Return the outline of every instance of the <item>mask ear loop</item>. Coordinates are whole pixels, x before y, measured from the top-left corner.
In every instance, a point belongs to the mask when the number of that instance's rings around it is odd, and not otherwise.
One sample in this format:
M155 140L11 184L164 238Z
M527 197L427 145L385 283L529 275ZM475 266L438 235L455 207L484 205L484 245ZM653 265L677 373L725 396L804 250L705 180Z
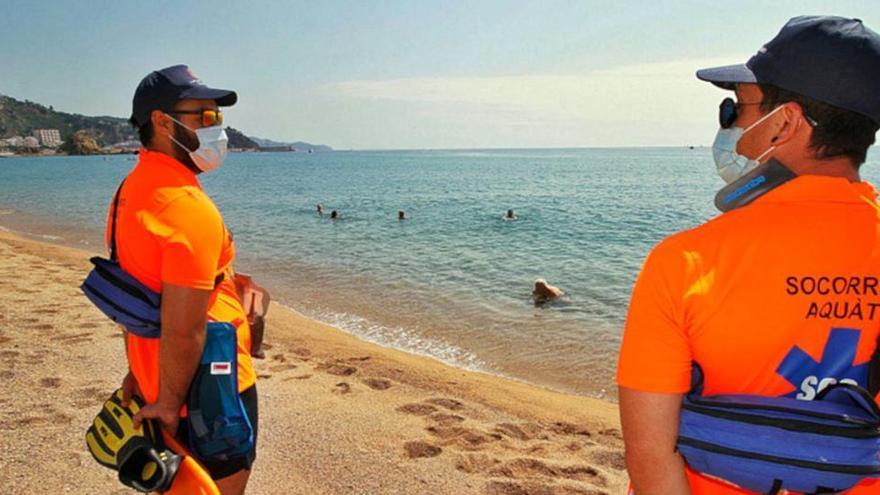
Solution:
M743 133L744 134L758 125L767 119L781 109L785 105L780 105L771 111L771 112L764 116L744 130Z
M744 134L758 125L767 119L781 109L785 105L780 105L744 130L742 134ZM769 148L754 159L758 164L762 163L762 159L774 151L778 147L775 145L771 145Z
M192 154L195 150L191 150L174 138L173 134L168 134L168 137L175 143L183 149ZM183 127L195 133L195 131L176 119L175 119L166 113L165 115L174 122Z

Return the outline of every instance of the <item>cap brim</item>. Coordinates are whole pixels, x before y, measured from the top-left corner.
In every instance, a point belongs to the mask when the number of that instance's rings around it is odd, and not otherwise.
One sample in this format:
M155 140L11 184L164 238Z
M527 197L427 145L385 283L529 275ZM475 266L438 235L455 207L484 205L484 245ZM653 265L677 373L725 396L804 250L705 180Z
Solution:
M221 89L216 89L205 86L195 86L180 93L178 99L206 99L215 100L219 106L233 106L237 101L237 95L234 91Z
M738 64L732 65L698 70L696 73L697 78L704 81L710 82L723 89L734 90L737 83L757 83L757 80L753 72L744 64Z

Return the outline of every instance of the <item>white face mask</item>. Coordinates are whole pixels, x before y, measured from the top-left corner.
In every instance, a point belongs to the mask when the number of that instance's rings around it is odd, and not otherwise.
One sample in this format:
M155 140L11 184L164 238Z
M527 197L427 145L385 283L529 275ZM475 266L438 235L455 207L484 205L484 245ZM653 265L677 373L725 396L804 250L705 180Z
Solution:
M208 172L217 169L223 162L227 153L228 137L221 125L196 129L192 129L174 118L169 116L176 123L194 132L198 138L199 146L196 150L190 150L185 146L174 138L173 135L169 136L173 142L188 152L190 157L198 168L204 172Z
M714 160L716 164L717 172L726 183L730 184L746 174L759 165L762 159L777 148L773 145L754 159L750 159L736 152L737 144L743 135L767 119L783 106L779 106L744 130L740 127L720 128L717 133L712 147Z

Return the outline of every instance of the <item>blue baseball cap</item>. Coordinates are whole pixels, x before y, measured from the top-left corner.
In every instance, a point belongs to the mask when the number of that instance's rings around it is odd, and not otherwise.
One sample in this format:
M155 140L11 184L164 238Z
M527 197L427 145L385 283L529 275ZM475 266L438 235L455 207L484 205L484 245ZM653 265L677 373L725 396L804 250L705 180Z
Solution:
M864 25L862 20L831 16L801 16L790 19L777 35L744 64L697 70L697 78L710 82L722 88L732 90L737 83L754 83L771 85L847 110L864 115L880 125L880 35Z
M215 100L219 106L233 106L237 101L237 94L230 90L210 88L186 65L176 65L152 72L142 79L134 94L131 121L139 127L150 120L150 115L153 110L159 110L168 111L172 110L177 101L185 99L206 99Z

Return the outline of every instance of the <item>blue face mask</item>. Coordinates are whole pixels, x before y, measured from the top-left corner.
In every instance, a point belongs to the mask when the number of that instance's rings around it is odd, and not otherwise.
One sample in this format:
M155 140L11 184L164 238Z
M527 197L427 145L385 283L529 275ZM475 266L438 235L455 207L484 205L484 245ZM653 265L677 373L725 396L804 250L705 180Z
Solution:
M772 146L752 160L736 151L738 142L745 133L751 130L783 107L779 106L775 109L745 129L738 127L720 128L713 143L713 156L719 176L728 184L737 180L758 166L763 158L772 152L776 147Z

